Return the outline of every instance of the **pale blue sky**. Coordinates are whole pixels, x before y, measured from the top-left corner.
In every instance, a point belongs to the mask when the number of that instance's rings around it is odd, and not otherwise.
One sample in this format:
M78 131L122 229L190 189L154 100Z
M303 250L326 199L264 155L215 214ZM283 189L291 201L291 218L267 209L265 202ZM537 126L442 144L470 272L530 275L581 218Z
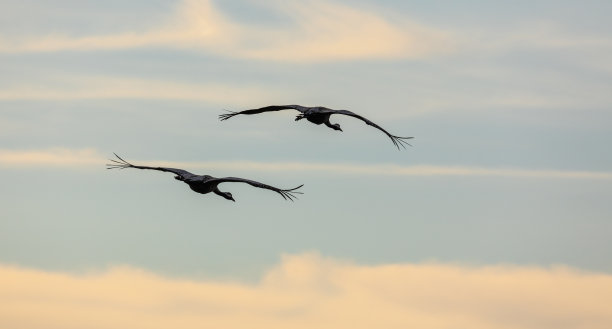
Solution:
M160 272L188 276L205 274L252 279L284 253L310 251L369 264L430 261L484 264L559 264L611 273L612 197L612 127L612 25L608 17L612 4L603 1L437 2L413 1L185 1L61 1L5 1L0 2L0 176L0 262L47 269L83 270L124 263ZM212 195L197 195L165 173L132 170L106 171L103 165L114 151L137 164L177 162L195 173L253 178L282 188L305 184L300 200L290 204L275 194L235 184L221 185L236 196L236 204ZM293 120L293 112L240 117L220 123L216 117L225 109L234 110L288 103L348 109L365 116L397 135L415 136L414 147L398 152L383 134L351 118L338 118L344 133ZM91 162L56 164L32 153L79 155L88 149ZM408 174L383 166L439 168L437 175L422 168ZM315 170L312 165L337 165ZM205 167L210 162L230 164ZM280 165L282 170L260 169ZM263 166L244 165L246 160Z

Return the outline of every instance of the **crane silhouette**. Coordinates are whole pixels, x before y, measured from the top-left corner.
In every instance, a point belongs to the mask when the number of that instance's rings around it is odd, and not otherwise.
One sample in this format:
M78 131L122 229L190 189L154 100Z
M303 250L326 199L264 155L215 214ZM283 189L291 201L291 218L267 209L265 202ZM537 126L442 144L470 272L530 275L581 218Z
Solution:
M222 121L229 119L237 115L242 114L249 115L267 112L286 110L291 109L299 111L301 113L296 116L295 121L298 121L305 118L310 122L318 125L323 124L332 129L342 131L339 124L332 124L329 120L331 115L338 114L350 116L362 120L368 125L376 128L385 133L399 150L401 145L405 150L406 145L411 146L406 140L414 137L400 137L391 134L381 127L368 119L353 112L346 110L335 110L321 106L309 107L298 105L273 105L255 109L251 109L238 112L230 111L227 113L219 115L219 119Z
M106 165L108 169L124 169L129 168L155 170L165 172L169 172L176 175L174 178L187 184L195 192L205 194L212 192L228 200L235 201L230 192L223 192L218 189L219 184L227 182L233 182L246 183L252 186L273 191L281 195L284 199L293 201L297 198L295 194L304 194L296 190L302 187L304 184L291 189L281 189L252 180L234 177L228 177L218 178L207 175L199 175L193 174L185 170L165 167L154 167L133 165L114 153L117 159L108 159L114 163Z

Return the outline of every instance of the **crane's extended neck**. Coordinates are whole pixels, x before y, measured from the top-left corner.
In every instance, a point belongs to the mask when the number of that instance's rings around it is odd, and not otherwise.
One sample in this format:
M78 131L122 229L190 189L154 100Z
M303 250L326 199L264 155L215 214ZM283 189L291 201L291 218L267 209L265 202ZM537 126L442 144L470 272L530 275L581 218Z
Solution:
M327 127L332 128L332 129L342 131L342 129L341 129L339 124L333 124L329 122L329 119L324 122L324 123Z
M216 186L213 190L214 193L228 200L235 201L231 193L229 192L224 192L220 191Z

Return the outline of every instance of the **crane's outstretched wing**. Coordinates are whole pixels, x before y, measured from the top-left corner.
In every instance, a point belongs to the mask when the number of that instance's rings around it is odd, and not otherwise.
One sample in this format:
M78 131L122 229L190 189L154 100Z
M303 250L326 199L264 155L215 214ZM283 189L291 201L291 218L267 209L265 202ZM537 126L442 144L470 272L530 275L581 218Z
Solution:
M292 109L299 111L303 113L310 108L298 105L271 105L273 106L268 106L256 109L251 109L238 112L230 111L227 113L219 115L219 119L222 121L226 120L240 114L247 114L245 115L257 114L265 112L279 111L283 110Z
M156 170L166 172L170 172L175 174L183 178L184 180L197 175L195 175L185 170L172 168L160 167L137 166L130 163L123 159L115 153L113 153L118 160L112 159L108 159L114 163L110 164L107 164L107 169L123 169L128 168L145 169Z
M252 186L260 188L267 189L274 191L280 194L285 200L289 200L293 201L298 198L295 194L304 194L301 192L295 191L303 186L303 184L294 188L290 189L281 189L265 184L255 181L247 179L232 177L226 177L222 178L215 178L208 181L209 183L218 184L226 182L239 182L246 183Z
M391 134L381 127L368 119L350 111L346 110L334 110L325 108L325 110L333 114L341 114L357 118L365 122L367 125L372 126L380 130L386 134L392 141L399 150L401 145L405 150L406 145L411 146L412 145L405 141L408 139L412 139L414 137L402 137L396 136Z

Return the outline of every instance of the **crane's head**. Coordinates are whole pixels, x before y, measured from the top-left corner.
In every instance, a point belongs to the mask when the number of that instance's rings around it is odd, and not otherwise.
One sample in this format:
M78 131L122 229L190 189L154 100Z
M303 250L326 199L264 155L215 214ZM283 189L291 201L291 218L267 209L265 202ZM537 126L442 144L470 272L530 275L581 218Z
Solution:
M342 131L342 130L339 124L337 123L333 124L330 125L330 126L332 129Z
M174 177L175 179L180 181L184 181L184 178L181 176L178 175Z
M235 203L235 201L231 193L229 192L221 192L221 195L228 200L234 201Z

